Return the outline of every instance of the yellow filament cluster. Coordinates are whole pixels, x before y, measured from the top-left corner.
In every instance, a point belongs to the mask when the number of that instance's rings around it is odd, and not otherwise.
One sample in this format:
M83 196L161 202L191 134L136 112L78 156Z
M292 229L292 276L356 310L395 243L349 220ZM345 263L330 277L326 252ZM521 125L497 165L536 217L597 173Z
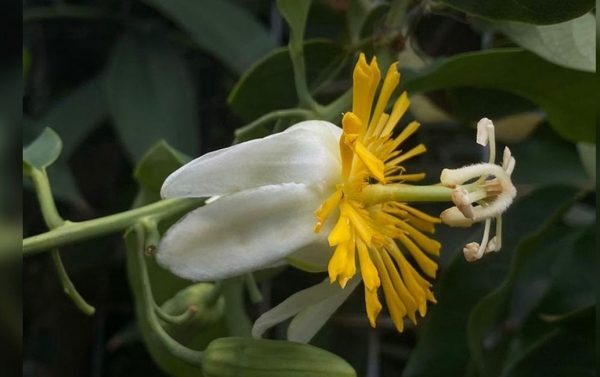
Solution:
M368 205L360 201L360 192L369 184L399 183L417 181L425 178L423 173L406 174L402 163L427 151L422 143L407 151L400 149L401 144L420 128L418 122L412 122L394 136L395 127L409 107L409 100L406 92L402 93L392 106L390 114L385 112L389 101L400 80L396 64L390 65L378 95L376 95L382 77L375 57L369 64L362 53L353 72L353 111L345 113L342 121L343 131L340 141L340 152L342 163L342 177L334 192L316 211L317 222L314 229L318 233L328 218L337 213L337 220L328 236L329 244L335 249L328 265L329 279L343 287L359 270L364 283L366 312L371 326L375 327L377 317L382 308L378 292L381 286L391 318L398 331L404 331L404 316L416 323L416 311L423 317L426 313L428 301L435 302L430 283L422 274L434 279L438 264L430 257L439 255L441 245L424 233L434 233L434 226L439 220L403 203L391 202Z

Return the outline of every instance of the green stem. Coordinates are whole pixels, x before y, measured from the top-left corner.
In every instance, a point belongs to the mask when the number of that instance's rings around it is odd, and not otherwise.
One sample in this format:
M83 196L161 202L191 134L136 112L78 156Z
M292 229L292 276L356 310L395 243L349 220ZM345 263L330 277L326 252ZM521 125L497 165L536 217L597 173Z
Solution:
M197 199L166 199L141 207L116 214L96 219L79 222L66 222L62 225L45 233L26 238L23 242L23 253L25 256L52 249L64 245L70 244L87 239L120 231L132 226L144 217L153 217L158 220L163 219L178 214L184 213L198 206L202 202Z
M138 262L138 267L140 270L143 302L148 323L150 327L172 355L189 363L197 366L202 367L202 352L190 349L182 345L173 339L164 329L161 325L154 309L154 300L151 289L151 284L147 269L146 262L144 258L144 246L145 242L144 235L144 229L140 226L136 224L135 229L138 240L138 244L135 251Z
M451 202L453 189L439 185L420 186L403 184L372 184L364 188L360 195L363 202L367 204L372 204L383 203L391 201L406 202Z
M342 113L350 111L352 104L352 87L343 94L335 100L327 105L320 108L318 111L322 119L331 122L340 124L341 122Z
M41 212L45 222L49 229L53 230L61 227L65 222L60 215L57 209L53 196L47 173L45 169L32 169L30 175L33 182L40 207ZM86 302L84 298L79 293L68 275L63 263L58 249L54 248L51 252L53 262L64 292L83 313L87 315L93 315L95 312L95 308Z
M79 294L67 273L62 262L58 249L53 249L51 252L52 258L59 278L65 294L68 296L83 313L90 316L95 313L95 308L87 303L83 297Z
M31 176L37 196L43 218L48 228L53 229L62 226L65 222L58 212L52 193L47 174L45 170L32 169Z
M305 62L302 43L294 43L291 40L289 44L290 57L292 62L294 73L294 80L297 94L300 106L309 109L315 109L317 104L316 102L310 93L307 82L306 73Z
M244 141L252 138L247 136L257 128L263 125L281 118L299 117L305 119L307 119L314 114L311 110L300 109L295 108L291 109L278 110L268 113L255 120L249 124L236 130L235 135L236 142Z

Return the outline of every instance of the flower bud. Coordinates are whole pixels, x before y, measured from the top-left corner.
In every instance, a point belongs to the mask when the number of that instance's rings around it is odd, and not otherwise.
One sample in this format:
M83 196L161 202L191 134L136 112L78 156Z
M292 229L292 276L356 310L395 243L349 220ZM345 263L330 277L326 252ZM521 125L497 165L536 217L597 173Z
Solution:
M216 339L210 343L204 352L203 361L203 370L206 377L275 377L298 376L325 377L355 377L356 373L352 367L340 357L329 352L310 345L284 341L233 337Z
M188 311L191 311L190 316L179 323L165 323L164 327L167 332L179 340L184 340L190 337L197 335L202 329L215 323L223 317L225 306L225 302L223 297L214 297L214 286L210 283L197 283L187 287L180 291L174 296L162 304L161 309L166 313L173 316L180 316Z

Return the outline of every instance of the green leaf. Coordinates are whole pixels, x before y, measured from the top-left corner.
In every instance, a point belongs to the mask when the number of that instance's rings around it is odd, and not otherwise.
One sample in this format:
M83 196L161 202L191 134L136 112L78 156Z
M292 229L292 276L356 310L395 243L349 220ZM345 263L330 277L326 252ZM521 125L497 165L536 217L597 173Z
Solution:
M105 76L101 74L85 82L52 104L47 111L40 116L34 119L32 126L38 128L46 126L52 127L61 137L64 145L63 152L63 157L68 158L79 145L84 138L108 116L108 110L103 90L105 81Z
M118 134L135 162L143 155L148 148L159 140L164 139L172 145L187 153L196 152L198 136L197 132L198 124L197 104L194 81L185 61L177 50L163 42L129 34L122 37L113 48L106 79L106 94L110 112L114 120Z
M568 68L591 72L596 72L595 38L596 32L596 21L594 15L586 14L578 18L557 24L540 26L517 22L504 22L492 23L493 27L504 34L520 46L531 51L550 62Z
M578 17L590 11L594 6L594 0L588 0L554 1L538 0L488 0L484 1L476 0L440 0L440 2L458 10L463 11L471 15L478 16L494 20L507 20L524 22L536 24L550 24L562 22Z
M435 286L438 303L433 305L420 332L418 342L403 373L403 377L422 376L434 377L439 376L457 376L464 375L468 365L469 357L466 335L467 321L469 314L478 301L499 284L508 272L512 253L521 239L532 233L545 228L569 207L578 193L576 188L564 186L551 186L537 190L515 202L511 208L503 215L503 245L501 251L486 256L481 260L474 263L465 262L462 252L457 252L447 269L443 271ZM475 239L471 237L465 243Z
M299 45L301 44L304 35L306 23L312 0L277 0L277 6L280 12L289 25L291 33L290 39L292 44Z
M180 167L192 159L172 147L166 141L159 141L147 151L139 163L134 172L134 176L140 185L152 191L159 192L162 185L167 176Z
M56 197L73 202L83 201L82 196L74 180L67 162L75 150L80 144L108 115L108 110L104 94L104 75L101 74L84 83L56 101L40 116L28 122L27 128L40 129L46 126L52 127L61 137L63 144L63 148L60 158L47 170L52 181L53 191Z
M177 23L180 27L188 32L193 39L201 48L214 55L236 73L241 74L252 64L269 51L274 48L275 44L264 27L249 13L243 8L227 0L144 0L148 4L156 8Z
M479 302L471 313L468 325L468 339L471 355L482 376L500 376L515 333L523 324L548 291L552 281L558 274L571 254L575 243L582 233L561 224L550 224L546 228L522 240L515 251L509 273L499 286ZM508 325L512 328L510 332L505 330Z
M460 87L471 87L503 90L526 98L543 108L547 115L551 126L563 137L572 141L594 141L596 132L594 125L595 103L594 74L567 69L551 64L531 53L518 49L501 49L461 54L442 60L428 68L406 79L405 84L409 91L418 92Z
M517 160L517 165L512 176L513 182L518 185L534 185L557 184L561 183L581 186L586 184L589 180L579 159L575 146L561 138L550 128L541 126L529 138L521 142L510 145L510 149ZM548 169L539 167L552 167Z
M50 128L45 128L41 134L29 145L23 149L23 162L25 171L29 172L34 169L41 170L45 169L58 159L62 149L62 141L56 132Z
M272 52L248 70L240 79L232 90L228 98L229 104L236 113L247 121L253 120L264 114L274 110L288 108L296 106L298 101L294 83L293 70L288 48L280 48ZM346 55L339 45L325 40L314 40L305 43L304 48L309 86L313 92L324 82L332 78L338 71L339 67L343 65Z
M147 151L138 164L134 172L134 176L140 187L138 194L135 201L136 206L149 203L160 200L160 190L164 181L168 175L187 162L191 160L189 157L173 148L164 141L160 141Z
M577 143L577 148L579 155L581 161L587 173L594 183L596 180L596 144L590 143L582 143Z

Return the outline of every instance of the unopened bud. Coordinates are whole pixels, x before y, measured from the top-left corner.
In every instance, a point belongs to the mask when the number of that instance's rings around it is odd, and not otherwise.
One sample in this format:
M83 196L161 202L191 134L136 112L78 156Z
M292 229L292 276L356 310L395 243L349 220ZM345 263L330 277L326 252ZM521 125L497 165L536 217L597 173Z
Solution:
M179 323L165 323L164 327L167 332L180 341L184 341L189 338L196 336L200 330L215 323L220 320L223 316L225 308L225 301L223 297L214 297L214 286L210 283L197 283L187 287L180 291L174 296L162 304L161 310L170 315L175 316L181 316L185 313L191 311L189 317Z
M347 362L338 356L319 348L310 345L285 341L234 337L216 339L210 343L204 352L203 363L203 372L206 377L253 377L257 376L264 377L308 376L315 377L356 377L356 372Z

